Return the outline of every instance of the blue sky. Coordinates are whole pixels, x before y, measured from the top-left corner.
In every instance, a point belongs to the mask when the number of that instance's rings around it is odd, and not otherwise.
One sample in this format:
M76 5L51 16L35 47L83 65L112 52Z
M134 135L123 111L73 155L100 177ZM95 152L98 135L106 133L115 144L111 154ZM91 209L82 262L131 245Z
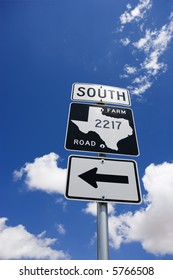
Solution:
M139 205L109 204L110 259L173 259L172 239L173 235L173 175L172 150L173 132L171 121L173 117L172 102L172 88L173 58L172 49L173 27L173 2L160 0L109 1L105 0L10 0L0 0L0 106L0 247L0 259L96 259L96 205L86 201L69 201L64 197L68 157L72 154L97 156L97 154L68 151L64 149L65 134L72 86L73 82L93 83L128 88L130 91L140 151L140 157L112 155L108 157L135 159L138 164L143 203Z

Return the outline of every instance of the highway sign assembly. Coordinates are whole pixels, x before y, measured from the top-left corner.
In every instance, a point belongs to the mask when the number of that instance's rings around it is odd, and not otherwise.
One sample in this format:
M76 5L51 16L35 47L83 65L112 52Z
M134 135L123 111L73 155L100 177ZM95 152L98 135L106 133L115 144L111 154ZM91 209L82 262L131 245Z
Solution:
M139 152L133 117L133 113L131 109L111 106L101 105L94 105L86 104L72 103L70 107L68 124L66 136L66 141L65 145L66 149L71 150L92 152L101 153L108 153L138 156Z
M72 87L72 93L71 100L86 101L98 103L108 103L120 105L129 106L131 105L130 97L129 92L127 89L116 87L104 85L95 84L79 83L74 83Z
M137 165L135 161L129 160L125 160L105 158L91 157L73 156L69 156L68 169L67 182L66 193L66 197L70 199L86 200L90 200L106 202L129 203L140 203L141 199L140 188L138 176Z
M97 202L97 259L102 260L109 260L108 208L108 202L132 204L137 204L142 201L138 174L137 163L131 160L107 158L105 154L115 154L129 156L139 156L139 151L134 120L132 109L121 107L119 106L131 106L130 94L127 89L112 86L84 83L74 83L72 87L71 100L91 102L96 104L71 103L69 110L68 123L66 132L65 147L68 150L99 153L97 157L71 155L68 160L68 170L65 196L69 199L94 201ZM118 107L113 106L108 104L118 105Z

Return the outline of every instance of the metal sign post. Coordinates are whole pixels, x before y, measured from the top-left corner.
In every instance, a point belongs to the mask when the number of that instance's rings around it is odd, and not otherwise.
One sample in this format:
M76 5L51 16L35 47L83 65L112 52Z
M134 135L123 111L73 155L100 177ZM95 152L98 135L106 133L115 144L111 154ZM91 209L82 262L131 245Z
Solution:
M108 221L108 203L104 202L97 202L97 259L100 260L108 260L109 258L109 240ZM98 157L102 158L106 157L106 155L102 153L100 153L99 152Z
M97 205L97 259L100 260L108 260L109 258L109 248L108 239L109 241L108 234L108 204L104 202L98 202Z

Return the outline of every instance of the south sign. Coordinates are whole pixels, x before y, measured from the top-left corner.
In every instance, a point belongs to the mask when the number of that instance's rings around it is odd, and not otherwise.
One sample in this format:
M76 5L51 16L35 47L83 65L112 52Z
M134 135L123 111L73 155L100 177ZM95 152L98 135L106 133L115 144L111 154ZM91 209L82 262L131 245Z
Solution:
M130 99L129 91L126 89L121 88L117 87L108 86L104 85L92 84L74 83L72 87L72 100L85 101L93 102L98 103L107 103L121 105L128 106L131 104Z
M71 150L102 153L118 154L138 156L139 152L136 135L134 123L132 110L118 107L102 105L90 105L86 104L72 103L70 108L65 147L66 149Z

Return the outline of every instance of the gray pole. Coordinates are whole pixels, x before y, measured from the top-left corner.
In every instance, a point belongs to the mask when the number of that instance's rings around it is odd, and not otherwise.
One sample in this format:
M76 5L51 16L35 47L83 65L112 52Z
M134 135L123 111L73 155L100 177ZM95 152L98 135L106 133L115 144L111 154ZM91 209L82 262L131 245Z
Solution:
M107 260L109 259L109 255L108 232L108 204L105 202L97 202L97 259L100 260ZM101 157L105 157L105 154L103 154L99 153L98 156Z
M104 202L98 202L97 205L97 259L100 260L107 260L109 259L108 238L108 204Z

